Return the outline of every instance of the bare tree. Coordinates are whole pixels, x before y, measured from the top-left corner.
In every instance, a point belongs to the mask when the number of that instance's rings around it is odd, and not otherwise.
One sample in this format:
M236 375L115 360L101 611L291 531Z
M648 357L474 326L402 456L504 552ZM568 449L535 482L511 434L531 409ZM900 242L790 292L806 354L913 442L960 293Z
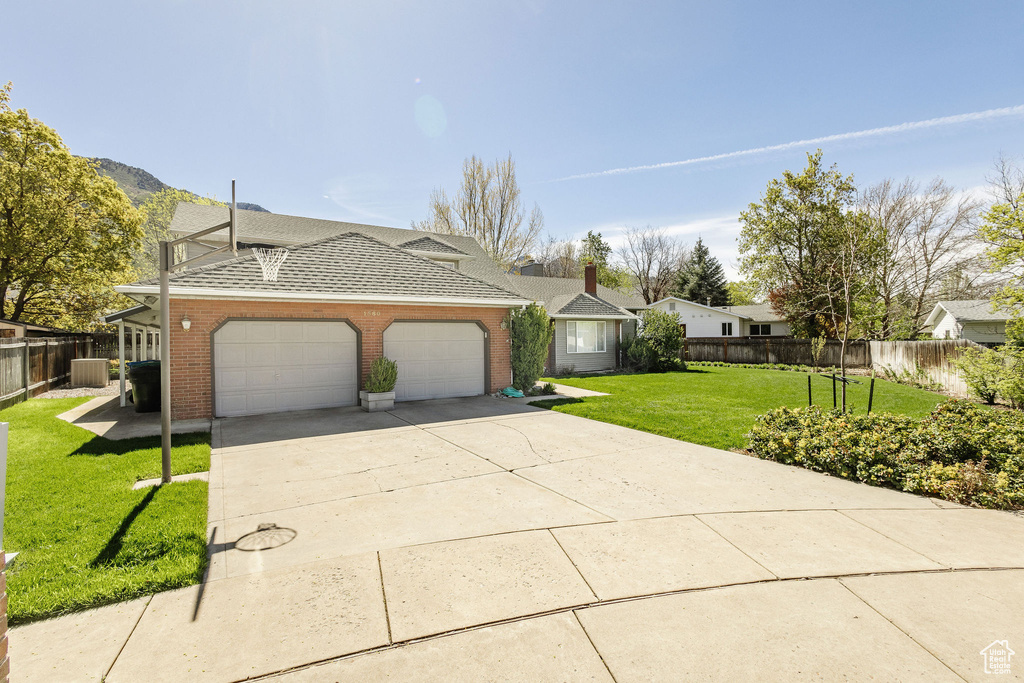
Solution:
M472 236L477 240L489 255L505 268L510 269L533 251L543 226L543 214L535 204L527 218L521 203L519 187L516 180L514 159L510 156L488 168L476 155L464 161L462 185L457 196L449 198L443 189L435 189L430 200L430 218L412 225L415 229L443 234Z
M915 337L923 331L925 319L936 301L941 287L953 283L955 273L967 284L973 281L972 273L980 272L976 250L969 248L973 239L974 223L981 206L978 200L960 193L940 179L936 179L923 189L909 177L900 183L887 179L867 189L861 196L861 210L869 216L879 233L881 244L876 262L874 283L880 309L873 334L881 338Z
M996 204L1008 204L1015 210L1019 207L1024 197L1024 169L1013 160L1001 155L996 159L994 173L986 177L990 185L990 191Z
M574 278L579 276L580 267L578 243L573 240L558 240L550 235L541 245L535 257L536 261L543 264L547 276L559 278Z
M664 230L647 226L643 228L628 228L625 233L626 241L618 250L618 256L635 281L637 290L647 304L663 299L668 295L675 282L679 270L687 255L687 250L679 241L666 235Z

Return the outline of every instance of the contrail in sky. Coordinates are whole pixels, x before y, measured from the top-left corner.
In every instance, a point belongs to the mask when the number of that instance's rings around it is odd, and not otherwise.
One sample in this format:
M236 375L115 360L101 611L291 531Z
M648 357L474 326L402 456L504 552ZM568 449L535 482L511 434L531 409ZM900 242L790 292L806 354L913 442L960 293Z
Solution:
M912 122L797 141L683 160L646 165L619 168L602 171L573 175L556 179L560 181L608 176L694 165L715 161L755 155L798 148L804 148L824 143L860 139L952 125L1018 116L1024 116L1024 105L1015 106Z

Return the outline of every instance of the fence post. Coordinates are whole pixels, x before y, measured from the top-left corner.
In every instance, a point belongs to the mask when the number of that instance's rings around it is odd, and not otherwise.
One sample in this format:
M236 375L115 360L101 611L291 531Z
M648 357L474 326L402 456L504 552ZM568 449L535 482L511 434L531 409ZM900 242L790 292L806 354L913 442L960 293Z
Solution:
M766 364L770 364L770 358L769 341L766 337L765 341L766 353L765 358L765 362Z
M51 373L50 366L50 359L49 348L50 344L49 340L45 340L43 347L43 381L45 382L44 391L50 391L50 377Z
M25 341L25 346L23 375L25 394L25 401L30 397L29 391L31 375L31 349L29 344L29 340L26 336Z
M728 362L728 339L723 339L723 362Z

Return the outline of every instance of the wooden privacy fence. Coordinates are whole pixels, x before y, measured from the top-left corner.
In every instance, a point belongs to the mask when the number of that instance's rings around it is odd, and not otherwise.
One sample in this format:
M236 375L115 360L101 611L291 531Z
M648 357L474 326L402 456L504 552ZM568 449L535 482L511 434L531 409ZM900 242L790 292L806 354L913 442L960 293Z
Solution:
M922 373L935 383L940 384L949 393L961 396L968 396L968 388L959 370L953 365L953 361L960 356L965 348L978 347L974 342L967 340L935 340L931 341L870 341L870 352L873 368L881 373L890 372L897 374L906 373L913 376Z
M71 361L76 358L87 357L90 343L87 339L75 338L0 338L0 408L5 408L47 391L53 387L68 382L70 375Z
M714 361L731 363L809 365L815 365L810 339L765 338L694 338L685 340L682 352L686 361ZM847 367L870 367L871 357L867 341L848 341L846 352ZM827 340L816 365L824 367L839 366L842 347L840 340Z

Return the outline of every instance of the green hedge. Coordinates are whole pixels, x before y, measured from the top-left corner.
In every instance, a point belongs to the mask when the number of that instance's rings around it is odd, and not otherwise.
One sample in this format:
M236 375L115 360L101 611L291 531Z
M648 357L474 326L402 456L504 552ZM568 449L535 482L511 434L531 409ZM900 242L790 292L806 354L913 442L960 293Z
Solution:
M1024 509L1024 415L1015 412L986 409L967 401L951 400L941 404L927 417L921 420L893 414L848 415L815 407L795 409L780 408L758 417L749 437L751 450L757 457L795 465L845 478L981 507L1007 509Z

